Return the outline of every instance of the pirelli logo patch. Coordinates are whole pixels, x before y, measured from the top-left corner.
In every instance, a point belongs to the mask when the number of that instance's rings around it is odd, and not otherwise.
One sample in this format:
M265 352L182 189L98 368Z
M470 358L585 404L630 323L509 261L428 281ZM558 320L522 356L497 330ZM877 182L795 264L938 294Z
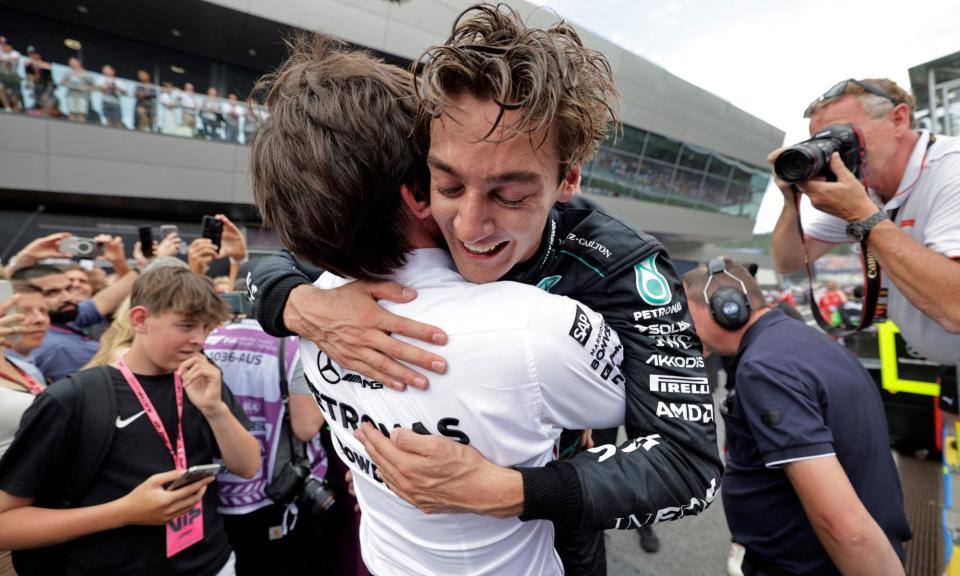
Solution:
M593 327L585 311L577 304L575 318L568 334L583 347L585 348L593 331Z

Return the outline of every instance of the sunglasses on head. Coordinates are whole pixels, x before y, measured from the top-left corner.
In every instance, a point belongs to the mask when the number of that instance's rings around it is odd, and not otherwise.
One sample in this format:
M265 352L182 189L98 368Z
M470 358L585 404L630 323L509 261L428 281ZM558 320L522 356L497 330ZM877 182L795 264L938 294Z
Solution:
M866 92L883 98L888 100L896 106L901 103L882 90L860 81L850 78L836 84L810 104L804 112L804 118L810 118L815 108L824 101L830 100L844 95L849 85L853 84L861 88Z

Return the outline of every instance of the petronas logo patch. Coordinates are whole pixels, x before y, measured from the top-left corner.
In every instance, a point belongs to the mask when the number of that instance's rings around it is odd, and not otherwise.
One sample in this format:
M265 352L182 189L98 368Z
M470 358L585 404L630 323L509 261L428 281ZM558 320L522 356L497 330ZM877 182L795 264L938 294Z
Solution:
M644 302L652 306L664 306L670 303L672 299L672 293L669 282L659 271L656 266L656 261L659 251L635 264L636 286L639 294Z

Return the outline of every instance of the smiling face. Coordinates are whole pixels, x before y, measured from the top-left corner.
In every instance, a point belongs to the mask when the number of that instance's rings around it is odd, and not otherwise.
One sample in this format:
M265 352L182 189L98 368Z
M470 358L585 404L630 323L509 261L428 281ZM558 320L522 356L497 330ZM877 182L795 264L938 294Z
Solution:
M468 94L452 97L451 113L433 120L430 131L430 148L428 158L431 180L431 207L433 216L440 228L460 273L471 282L482 283L498 280L514 266L533 257L538 250L548 215L555 202L567 202L579 189L579 166L572 168L563 180L559 179L560 166L552 133L545 129L528 135L523 133L503 142L496 142L503 131L503 122L511 122L511 113L505 113L503 121L485 141L500 111L492 100L482 100Z

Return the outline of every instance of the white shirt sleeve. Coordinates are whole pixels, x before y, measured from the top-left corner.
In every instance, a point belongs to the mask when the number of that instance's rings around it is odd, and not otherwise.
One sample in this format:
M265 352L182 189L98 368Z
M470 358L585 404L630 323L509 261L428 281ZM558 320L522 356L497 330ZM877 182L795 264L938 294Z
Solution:
M623 425L625 409L625 379L620 369L623 358L623 348L617 333L604 321L603 317L584 305L565 297L554 297L538 300L531 318L529 337L543 400L542 423L568 429L608 428Z
M844 220L817 210L813 210L809 212L804 211L802 215L802 226L805 235L823 241L835 243L846 243L850 241L846 234L846 228L847 222Z
M923 231L924 243L927 247L950 258L960 257L960 153L952 153L939 160L937 168L938 178L936 196Z

